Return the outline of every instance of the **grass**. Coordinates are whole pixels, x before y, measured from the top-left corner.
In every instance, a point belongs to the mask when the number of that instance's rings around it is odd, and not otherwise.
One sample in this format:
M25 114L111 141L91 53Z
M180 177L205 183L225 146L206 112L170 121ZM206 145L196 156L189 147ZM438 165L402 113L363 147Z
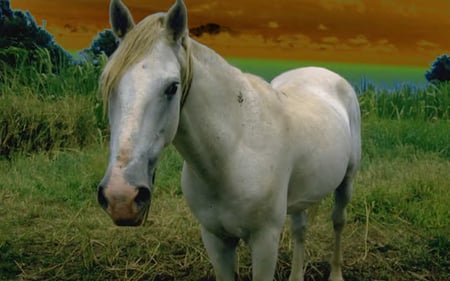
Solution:
M96 118L96 110L100 103L89 97L78 95L54 98L41 98L33 94L21 95L23 96L7 94L5 95L0 95L0 138L1 142L0 153L0 157L10 158L15 153L29 153L41 151L50 151L67 148L80 148L99 139L103 127L101 119Z
M55 76L49 75L46 79L24 66L19 72L6 69L7 81L0 84L0 150L3 154L0 160L0 280L194 280L213 281L213 272L200 239L199 226L186 206L180 190L179 183L182 160L172 146L165 151L160 164L148 222L141 228L116 228L96 202L96 187L107 165L107 130L96 95L96 81L99 70L91 66L74 66ZM363 164L356 179L354 196L348 211L349 219L344 234L344 277L348 280L450 280L450 230L447 225L450 219L448 175L450 171L450 90L449 85L431 86L424 88L405 87L392 91L362 82L359 95L363 119ZM329 218L332 205L332 198L327 198L320 207L308 233L307 248L308 259L306 280L326 280L329 269L327 262L331 254L332 226ZM289 273L292 250L287 226L281 238L276 280L286 280ZM250 280L250 256L247 247L240 247L240 280ZM260 75L267 75L270 64L251 62L246 67L254 67ZM287 62L279 67L290 67Z
M178 182L181 160L172 148L167 151L159 169L154 198L148 223L141 228L121 228L113 226L111 221L98 206L95 199L96 186L106 166L106 151L104 146L94 146L80 151L70 151L19 157L10 162L4 161L0 163L0 196L2 203L0 207L0 244L2 259L0 273L5 279L46 280L212 280L212 271L200 240L198 224L189 212L181 194L172 191L177 188L171 181ZM415 152L403 145L391 150L395 157L380 156L365 162L356 180L354 197L349 209L349 223L344 233L345 261L345 274L348 280L417 280L419 275L424 280L448 280L450 272L448 250L450 246L448 223L449 214L448 175L450 162L436 153ZM328 198L320 208L317 216L310 228L308 240L308 280L322 280L326 274L332 234L329 216L332 203ZM289 232L285 231L282 238L277 275L279 280L285 280L288 274L292 249L289 240ZM248 277L250 273L250 262L248 250L244 247L240 249L241 255L241 274Z
M19 66L13 68L0 62L0 70L2 74L0 81L0 158L10 158L15 153L31 153L41 151L49 151L67 148L80 148L89 143L95 142L106 134L106 121L103 114L103 105L97 94L98 77L102 67L89 64L75 64L60 68L57 72L53 72L54 67L51 61L48 51L42 50L38 53L42 58L33 65L27 65L25 61L19 62Z

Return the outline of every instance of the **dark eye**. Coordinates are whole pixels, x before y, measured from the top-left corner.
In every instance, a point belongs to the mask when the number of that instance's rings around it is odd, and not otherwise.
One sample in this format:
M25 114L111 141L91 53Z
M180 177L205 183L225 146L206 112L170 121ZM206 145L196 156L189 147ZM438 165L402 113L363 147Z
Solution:
M165 95L170 98L170 97L174 96L177 92L179 83L178 82L174 82L172 83L167 87L165 91Z

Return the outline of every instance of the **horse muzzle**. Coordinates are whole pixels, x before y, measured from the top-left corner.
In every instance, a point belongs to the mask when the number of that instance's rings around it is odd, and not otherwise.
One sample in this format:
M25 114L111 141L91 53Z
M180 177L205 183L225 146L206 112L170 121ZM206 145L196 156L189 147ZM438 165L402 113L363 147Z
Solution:
M108 214L116 225L121 226L140 226L145 220L148 213L151 201L151 189L147 186L133 186L126 183L117 183L111 182L106 185L100 184L98 188L97 200L102 207Z

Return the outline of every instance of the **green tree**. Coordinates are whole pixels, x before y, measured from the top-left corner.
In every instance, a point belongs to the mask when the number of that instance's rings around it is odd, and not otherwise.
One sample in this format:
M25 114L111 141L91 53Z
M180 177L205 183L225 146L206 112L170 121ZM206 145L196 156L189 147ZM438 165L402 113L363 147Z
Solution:
M450 81L450 56L445 54L443 54L435 59L435 60L432 64L431 69L426 72L425 75L427 81L432 82L439 82Z
M117 39L111 30L107 29L98 34L94 39L90 47L81 51L79 54L82 60L91 62L95 65L98 65L99 57L104 54L108 57L112 55L117 48L118 47L118 43Z
M37 26L35 20L29 12L15 11L11 9L9 0L0 0L0 60L9 65L14 67L21 63L31 64L38 63L42 57L39 53L38 49L47 49L53 66L54 71L61 65L72 61L72 56L68 53L53 40L53 36L40 26ZM26 52L18 51L25 50Z

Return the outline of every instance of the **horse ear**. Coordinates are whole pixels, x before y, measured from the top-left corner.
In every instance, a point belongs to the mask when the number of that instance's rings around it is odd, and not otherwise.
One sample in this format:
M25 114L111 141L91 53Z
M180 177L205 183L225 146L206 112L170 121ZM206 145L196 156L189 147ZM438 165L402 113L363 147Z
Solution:
M168 32L169 38L175 42L179 40L187 31L187 9L183 1L184 0L176 0L176 2L169 10L165 18L165 26Z
M110 23L115 34L119 39L123 39L124 36L133 28L135 24L131 14L128 8L123 4L121 0L111 0L110 5Z

